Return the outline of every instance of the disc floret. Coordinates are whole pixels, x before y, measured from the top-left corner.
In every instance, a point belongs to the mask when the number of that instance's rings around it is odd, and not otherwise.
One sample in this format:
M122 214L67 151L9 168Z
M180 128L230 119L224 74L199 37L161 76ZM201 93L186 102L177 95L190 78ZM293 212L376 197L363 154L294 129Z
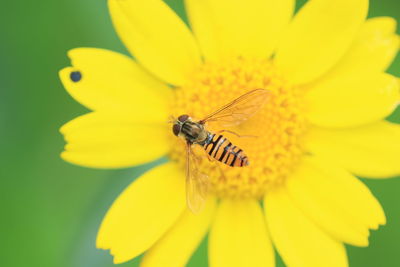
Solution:
M286 82L271 60L263 60L238 58L218 64L214 63L206 63L193 72L185 85L175 90L175 96L172 107L172 114L189 114L193 117L200 119L248 91L259 88L268 90L270 94L269 98L260 111L244 123L228 129L237 133L249 137L238 137L228 133L223 133L230 141L244 150L249 157L250 165L243 168L233 168L215 161L211 163L200 146L193 149L199 158L199 169L209 177L211 184L211 191L220 197L251 197L259 198L268 190L281 184L288 176L300 159L303 152L301 140L306 127L302 97L302 91ZM171 155L172 159L184 164L185 158L184 145L177 142ZM211 123L206 126L208 130L217 132L225 128L217 123Z

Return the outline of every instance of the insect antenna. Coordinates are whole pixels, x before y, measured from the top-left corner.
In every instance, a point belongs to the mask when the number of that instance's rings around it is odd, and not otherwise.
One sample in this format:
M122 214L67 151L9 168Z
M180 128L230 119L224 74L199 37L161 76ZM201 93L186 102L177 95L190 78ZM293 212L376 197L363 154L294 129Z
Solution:
M174 123L176 120L176 118L171 115L170 114L169 119L167 122L168 123Z

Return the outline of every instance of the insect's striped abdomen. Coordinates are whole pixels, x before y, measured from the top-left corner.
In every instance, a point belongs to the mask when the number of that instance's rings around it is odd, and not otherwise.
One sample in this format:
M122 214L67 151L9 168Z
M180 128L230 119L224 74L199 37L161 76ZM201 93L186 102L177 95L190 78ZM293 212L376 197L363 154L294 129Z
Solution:
M221 162L233 167L241 167L249 165L248 159L244 152L239 148L231 143L228 139L221 135L210 133L206 143L203 146L207 154L211 157Z

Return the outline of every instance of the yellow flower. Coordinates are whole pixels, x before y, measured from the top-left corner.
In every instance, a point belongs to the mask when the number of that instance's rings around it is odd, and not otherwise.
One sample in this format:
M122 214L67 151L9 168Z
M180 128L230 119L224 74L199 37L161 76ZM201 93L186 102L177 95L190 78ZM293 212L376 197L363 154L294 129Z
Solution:
M260 0L238 1L185 0L191 30L162 0L108 0L109 8L117 32L135 59L106 50L91 48L79 48L68 52L73 64L59 72L66 89L74 98L93 111L64 125L61 130L67 142L62 158L72 163L95 168L118 168L139 165L167 155L170 161L147 172L134 182L122 193L109 210L99 230L97 247L111 250L115 263L125 262L145 252L141 266L184 266L199 243L209 231L209 264L215 267L274 266L274 246L288 266L297 267L330 266L335 267L348 266L344 244L367 247L369 231L385 223L385 215L380 205L368 189L355 175L373 178L384 178L400 174L400 127L384 120L397 106L399 99L399 84L397 78L384 73L398 52L399 38L395 33L396 21L386 16L366 20L368 0L308 1L294 17L294 0ZM201 170L210 176L211 193L204 211L193 215L185 205L184 146L172 133L168 117L187 113L197 118L202 117L238 96L255 88L264 88L270 92L270 98L262 110L249 120L232 129L238 133L258 135L257 139L229 136L230 140L246 151L251 165L243 168L232 168L201 157ZM199 148L195 154L205 155Z

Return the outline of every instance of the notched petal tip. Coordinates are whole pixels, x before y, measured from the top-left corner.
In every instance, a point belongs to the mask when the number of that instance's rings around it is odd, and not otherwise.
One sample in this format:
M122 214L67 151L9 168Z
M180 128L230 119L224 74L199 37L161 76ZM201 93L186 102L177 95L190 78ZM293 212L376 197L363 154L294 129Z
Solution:
M132 259L133 258L126 255L125 255L115 247L111 240L107 240L105 237L103 232L104 230L101 226L100 228L97 235L96 244L96 248L99 249L107 251L112 257L113 259L113 263L116 264L120 264L128 261Z
M113 264L119 264L124 262L124 261L120 259L116 256L114 256L113 259Z
M78 58L80 54L86 53L90 53L93 51L101 52L102 51L108 51L105 49L98 48L86 47L79 47L75 48L68 50L67 55L70 60L72 65L74 65L74 60L77 56Z
M77 163L73 161L71 157L70 152L68 152L65 148L64 151L63 150L60 154L60 158L65 161L69 163L74 165L78 165Z
M59 73L59 77L62 82L64 82L65 78L66 77L70 74L73 69L72 66L67 66L69 67L64 67L63 69L59 70L58 75Z
M113 258L113 263L115 264L119 264L127 262L133 259L135 259L131 257L126 255L123 255L123 253L119 254L114 251L110 249L110 254Z
M79 117L69 121L64 124L59 128L59 131L64 137L65 140L67 134L77 120L82 117L86 115L82 115Z
M96 248L104 250L108 250L112 247L106 244L110 242L107 242L107 241L104 236L104 229L102 223L97 233L96 242Z
M62 125L59 129L59 131L64 137L65 140L66 131L66 128L64 124L63 127Z
M66 151L62 151L60 154L60 158L65 161L66 161L65 158L65 154L64 156L65 152Z
M67 56L70 60L72 63L74 56L75 52L79 49L81 48L74 48L69 50L68 49Z
M126 256L123 256L123 254L118 252L114 249L111 248L111 246L106 246L103 244L100 245L98 239L96 242L96 248L108 251L108 252L112 257L113 264L119 264L124 263L132 259L132 258Z

